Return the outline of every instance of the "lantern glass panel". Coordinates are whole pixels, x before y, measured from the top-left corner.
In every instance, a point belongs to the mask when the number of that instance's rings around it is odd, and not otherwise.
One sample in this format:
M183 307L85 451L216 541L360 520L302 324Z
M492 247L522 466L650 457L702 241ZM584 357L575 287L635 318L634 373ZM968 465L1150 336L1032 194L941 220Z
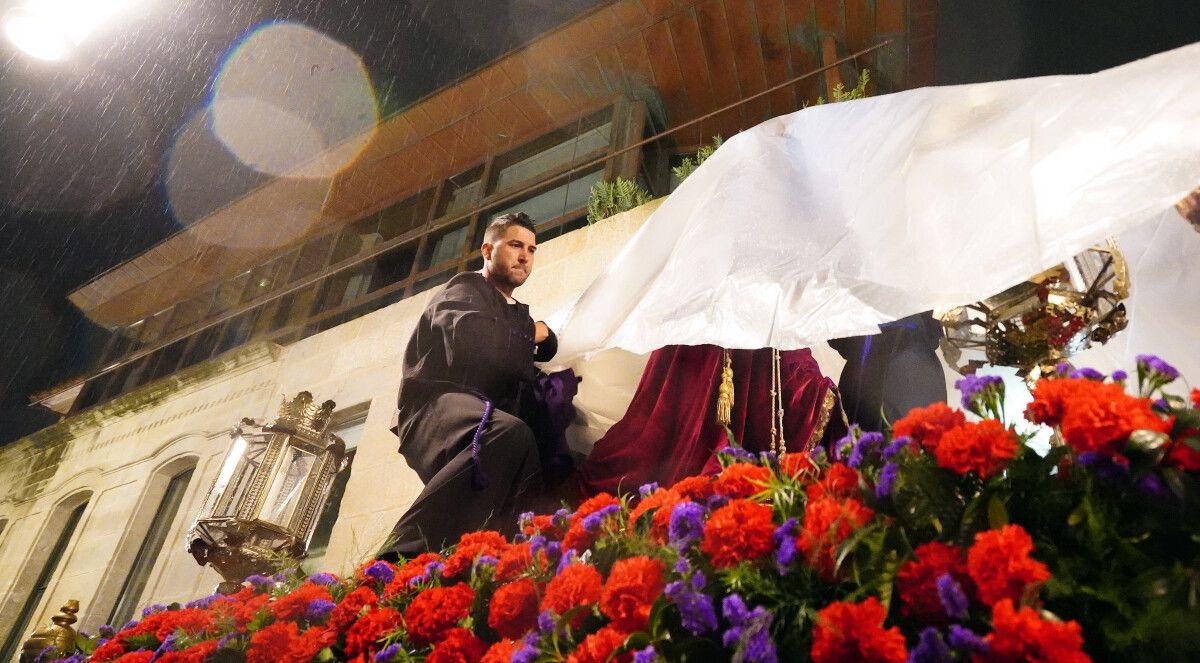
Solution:
M269 438L258 436L253 436L248 438L239 436L230 452L214 487L214 495L218 495L219 503L211 516L218 518L231 518L236 516L240 505L249 488L256 473L265 457Z
M309 474L316 464L317 460L316 454L287 445L266 494L260 516L261 520L286 528L290 525L293 516L298 509Z

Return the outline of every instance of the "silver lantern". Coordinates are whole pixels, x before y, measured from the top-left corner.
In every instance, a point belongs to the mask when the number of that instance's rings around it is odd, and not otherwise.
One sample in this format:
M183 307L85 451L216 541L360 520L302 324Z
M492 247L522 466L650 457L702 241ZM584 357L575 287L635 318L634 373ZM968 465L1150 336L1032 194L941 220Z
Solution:
M302 558L336 474L345 464L345 442L328 431L335 403L329 400L318 406L309 392L302 392L293 399L282 402L277 419L265 424L246 418L231 430L233 443L187 537L188 550L200 565L210 565L225 578L218 591L233 592L249 574L269 572L273 560L283 556Z

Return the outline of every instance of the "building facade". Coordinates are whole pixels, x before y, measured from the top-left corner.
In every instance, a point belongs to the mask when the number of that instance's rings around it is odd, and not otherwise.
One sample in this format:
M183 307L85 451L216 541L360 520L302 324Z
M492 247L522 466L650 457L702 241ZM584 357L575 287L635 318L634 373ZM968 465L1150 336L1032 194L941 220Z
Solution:
M520 208L539 222L539 263L519 295L540 318L567 304L596 276L652 211L654 203L589 226L585 215L592 185L622 177L661 197L672 189L671 166L716 135L728 136L774 116L798 110L869 67L877 94L931 83L937 6L934 0L620 0L602 6L382 121L350 163L328 177L282 176L71 293L71 302L113 334L92 372L37 398L64 415L59 423L0 450L0 604L4 656L69 598L80 600L82 629L121 622L153 602L183 601L209 593L220 578L188 557L182 539L229 449L229 428L244 416L271 419L282 398L304 390L338 403L334 429L352 448L352 462L339 478L310 547L310 569L345 570L374 550L421 488L387 429L395 403L402 347L432 290L460 271L479 268L482 231L493 216ZM581 440L620 416L641 364L627 357L601 369L579 394L590 417ZM882 44L859 59L804 76L849 54Z

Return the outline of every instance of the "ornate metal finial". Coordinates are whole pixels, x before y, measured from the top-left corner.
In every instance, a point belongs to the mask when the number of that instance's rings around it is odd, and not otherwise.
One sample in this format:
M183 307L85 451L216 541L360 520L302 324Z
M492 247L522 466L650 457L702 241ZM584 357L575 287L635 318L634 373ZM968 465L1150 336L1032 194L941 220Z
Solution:
M21 663L29 663L35 660L41 652L50 647L54 648L59 656L67 656L76 651L76 630L70 626L77 621L76 615L80 609L78 600L70 599L62 606L59 613L51 618L53 625L37 630L23 643L22 652L19 659Z
M336 403L330 399L319 405L314 403L312 394L307 391L300 391L290 402L285 397L279 409L278 419L273 423L276 427L309 432L316 437L324 435L330 423Z

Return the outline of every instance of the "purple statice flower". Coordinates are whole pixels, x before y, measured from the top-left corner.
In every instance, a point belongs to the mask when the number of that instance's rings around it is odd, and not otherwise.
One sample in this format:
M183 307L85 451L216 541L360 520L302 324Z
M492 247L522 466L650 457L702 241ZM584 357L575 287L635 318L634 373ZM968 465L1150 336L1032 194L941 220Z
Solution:
M512 539L514 544L519 544L524 543L528 541L528 537L523 533L518 533L513 535Z
M275 581L273 578L259 574L254 574L245 578L244 582L249 583L254 586L257 590L263 591L271 589L275 585Z
M277 583L287 581L289 574L289 572L285 570L286 571L280 571L272 575L272 579Z
M833 453L833 457L837 460L845 460L846 456L853 447L857 439L861 433L859 426L855 424L850 426L849 432L843 437L834 442L832 447Z
M1104 480L1115 483L1125 480L1129 474L1129 469L1126 464L1118 462L1110 455L1094 451L1086 451L1079 454L1077 458L1079 464L1090 469L1096 476Z
M794 561L797 553L795 542L795 532L798 522L796 518L792 517L788 519L776 529L773 535L773 540L776 548L775 559L780 575L787 575L789 568Z
M1179 378L1179 371L1174 367L1155 355L1145 354L1136 356L1136 360L1140 374L1144 373L1148 375L1156 375L1163 384L1173 381Z
M1070 363L1065 361L1062 361L1055 365L1055 373L1061 375L1065 375L1071 371L1072 367Z
M681 575L685 575L692 569L688 559L685 555L679 554L673 568L675 572Z
M104 624L106 625L101 625L98 629L98 633L99 637L106 638L111 638L115 636L116 630L110 625Z
M681 551L688 549L703 536L705 507L697 503L688 501L676 504L672 509L669 524L669 541L672 546Z
M555 572L556 575L560 574L568 567L578 559L576 551L572 548L566 550L559 560Z
M54 645L48 645L41 650L34 658L34 663L42 663L53 660L56 649Z
M698 570L689 582L682 580L672 582L667 585L664 592L669 601L676 605L680 613L682 626L694 636L700 636L717 629L717 620L712 597L702 591L705 584L705 576Z
M933 627L928 627L920 633L918 645L909 652L908 663L952 663L953 659L950 651L937 629Z
M526 527L532 526L533 521L535 514L531 510L520 514L517 521L518 529L523 531Z
M129 621L117 631L124 631L136 627L139 623L139 621L135 619Z
M654 663L659 659L653 645L649 645L644 648L634 652L633 663Z
M475 561L475 568L487 566L494 566L498 564L499 560L498 558L492 555L483 554Z
M859 468L862 464L868 454L874 449L881 445L884 439L882 434L873 431L865 433L854 443L847 460L847 465L853 468Z
M213 594L208 596L193 600L184 605L185 608L194 609L208 609L215 602L224 597L219 594Z
M307 581L314 584L326 586L336 584L338 581L336 576L330 573L321 572L312 574L307 577Z
M960 585L949 573L944 573L937 579L936 584L939 599L947 615L956 620L964 620L968 615L969 602Z
M144 618L152 615L166 610L167 606L160 604L154 604L147 607L142 610L141 615Z
M560 530L567 530L572 513L567 508L561 508L554 513L552 517L552 525Z
M379 663L385 663L392 660L400 651L400 643L393 643L375 654L374 660Z
M889 460L911 445L911 438L907 436L901 436L892 440L889 444L885 446L881 453L881 457L885 460Z
M175 634L171 633L164 639L156 650L151 660L156 660L163 655L176 649L176 645L177 639Z
M1128 377L1128 373L1123 370L1117 370L1112 373L1111 377L1112 381L1117 382L1124 382Z
M536 557L537 553L543 549L547 545L547 540L545 536L538 534L529 538L531 556L532 555Z
M334 603L328 599L319 598L311 600L307 605L305 614L306 618L309 622L322 622L332 611L335 607Z
M736 446L730 445L718 451L718 456L729 462L739 462L756 463L757 457L751 452L740 446Z
M605 518L620 512L621 508L620 504L613 504L602 508L584 517L582 521L582 525L585 531L592 532L597 532L600 528Z
M639 494L642 498L648 497L655 492L659 488L659 484L656 482L650 482L640 486L638 490Z
M948 641L951 647L957 650L978 653L982 653L987 651L989 646L986 640L968 628L955 624L949 627Z
M550 610L545 610L538 615L537 622L537 627L538 633L547 634L553 632L556 627L556 622L554 614Z
M85 663L88 659L88 654L78 653L62 659L59 659L57 663Z
M735 648L735 660L743 660L752 663L777 663L777 655L774 644L770 638L769 630L773 617L763 606L757 606L753 610L749 610L741 596L735 593L726 597L722 604L723 613L726 619L731 625L722 635L722 641L726 648Z
M364 575L372 579L385 584L389 583L395 577L395 572L391 565L381 560L377 560L364 570Z
M1151 473L1147 473L1136 482L1136 486L1140 492L1148 496L1156 499L1173 501L1173 495L1164 482L1157 474Z
M1068 374L1068 377L1078 379L1085 379L1097 381L1101 381L1105 380L1106 376L1098 370L1087 367L1073 370Z
M509 663L534 663L540 654L540 650L537 646L537 639L536 634L530 633L526 638L522 647L513 653Z
M561 542L555 541L551 541L545 545L544 551L548 561L551 564L555 564L562 558L562 547Z
M760 464L766 467L774 468L778 468L778 455L773 451L767 450L769 451L763 451L759 453L759 464Z
M234 641L239 639L243 635L239 632L232 632L220 638L217 644L217 649L221 649L231 645Z
M727 496L720 494L715 494L708 497L706 501L706 505L709 510L716 510L725 505L729 502L729 498Z
M994 397L1003 386L1003 378L995 375L965 375L954 383L955 388L961 392L961 404L964 409L980 414L984 408L980 406L980 403Z
M899 474L899 467L896 463L890 462L885 464L881 470L879 478L875 488L876 495L882 500L891 494L895 481Z

